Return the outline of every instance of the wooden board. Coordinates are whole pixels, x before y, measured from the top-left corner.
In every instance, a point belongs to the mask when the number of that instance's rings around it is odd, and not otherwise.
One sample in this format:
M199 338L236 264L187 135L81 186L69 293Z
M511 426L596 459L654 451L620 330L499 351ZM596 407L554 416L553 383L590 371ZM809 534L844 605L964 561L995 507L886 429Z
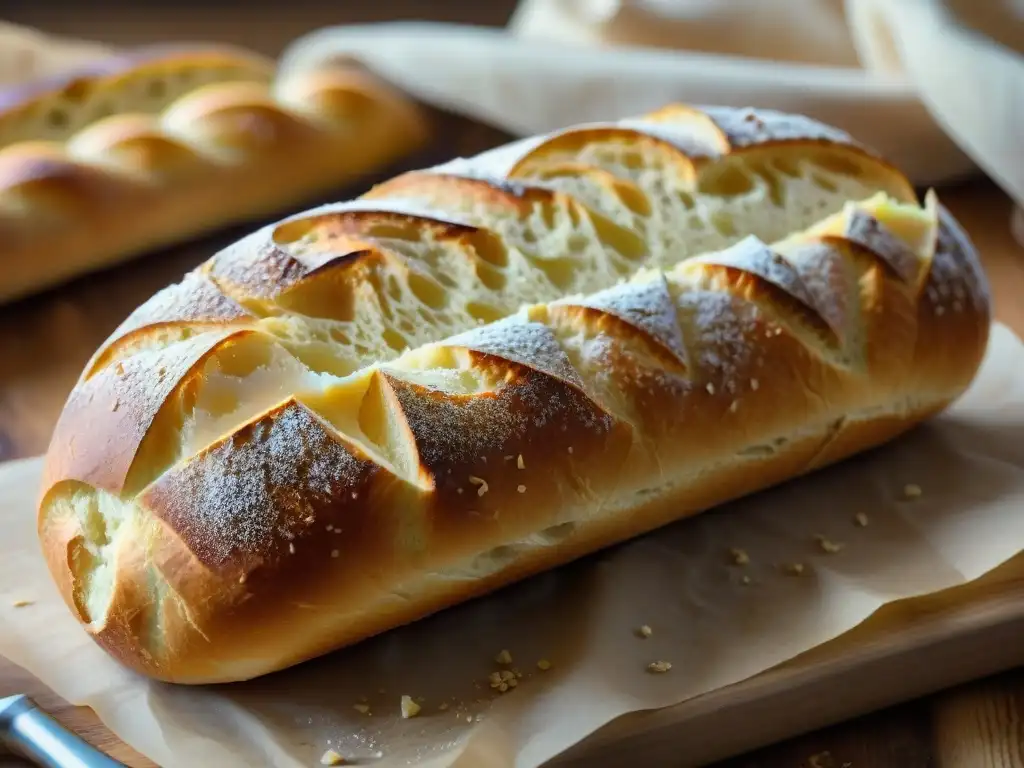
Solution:
M873 638L870 623L839 645L827 646L791 664L733 687L657 713L630 716L610 725L559 762L565 766L677 765L725 757L942 688L1024 664L1024 584L1014 579L998 579L967 589L952 607L915 608L902 631ZM0 310L0 358L6 361L0 376L0 459L29 455L42 451L65 395L88 354L127 310L146 294L210 252L210 245L180 250L157 267L139 262L22 304ZM926 756L919 762L887 760L855 763L855 768L933 766L956 768L1024 768L1019 712L1024 711L1024 682L1012 690L997 686L995 694L970 691L936 708L935 722L943 723L943 736L933 739L949 757L937 763ZM997 316L1020 333L1024 328L1024 252L1010 240L1007 225L1010 204L987 182L944 192L942 198L967 227L984 256L995 290ZM63 722L131 767L152 765L106 731L89 710L69 706L12 665L0 659L0 695L27 691ZM810 765L784 760L754 763L745 758L736 767ZM694 747L683 757L677 753L681 738ZM38 349L62 349L61 355L39 355ZM981 724L1000 723L996 730L984 731ZM951 733L973 734L967 741Z
M853 631L782 666L751 679L664 710L624 716L561 757L555 764L560 768L584 768L600 757L603 765L625 765L642 755L644 765L697 765L735 755L783 739L1024 664L1024 554L979 581L928 598L891 604ZM686 744L685 763L679 755L679 744Z

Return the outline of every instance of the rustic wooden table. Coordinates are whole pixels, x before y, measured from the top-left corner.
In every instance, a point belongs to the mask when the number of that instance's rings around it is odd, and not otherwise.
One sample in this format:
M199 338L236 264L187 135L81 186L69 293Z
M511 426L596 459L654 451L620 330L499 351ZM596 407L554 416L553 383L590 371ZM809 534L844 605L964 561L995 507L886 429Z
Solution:
M158 254L0 310L0 461L41 453L67 393L89 355L115 325L145 297L209 255L216 245L209 242ZM779 744L721 764L715 768L840 768L1024 768L1024 669L937 694ZM218 39L250 45L272 54L297 35L324 24L422 17L425 4L408 0L380 0L372 4L330 4L309 0L293 0L284 16L271 4L255 2L247 6L244 20L212 3L199 4L189 0L159 5L96 0L87 14L69 13L78 0L52 0L46 3L26 3L4 11L9 20L43 26L54 32L93 37L119 45L151 40L153 28L164 37ZM942 198L967 227L983 255L994 288L997 318L1024 335L1024 249L1014 243L1007 228L1010 202L988 182L973 182L942 192ZM89 710L67 705L22 671L0 658L0 697L17 692L29 692L64 723L130 766L148 766L146 761L112 736ZM515 0L448 0L429 4L429 18L483 24L503 24ZM469 147L488 138L476 136L467 140Z

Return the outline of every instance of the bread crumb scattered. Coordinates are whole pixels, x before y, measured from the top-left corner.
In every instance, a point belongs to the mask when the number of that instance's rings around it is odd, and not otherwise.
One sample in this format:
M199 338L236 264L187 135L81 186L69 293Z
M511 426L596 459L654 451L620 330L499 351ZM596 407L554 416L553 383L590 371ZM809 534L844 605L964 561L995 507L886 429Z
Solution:
M805 569L804 565L798 562L785 564L783 567L783 571L788 575L795 576L799 576L803 574Z
M495 658L496 663L504 665L512 664L512 656L508 650L503 649L499 652Z
M477 486L477 495L481 497L487 493L489 489L487 482L483 479L475 476L469 476L469 482L476 486Z
M714 395L715 393L715 386L713 382L708 382L706 385L706 389L709 394Z
M447 702L443 702L438 705L438 709L441 711L446 711L449 707L448 703Z
M467 715L465 716L466 722L472 723L473 719L472 715Z
M34 604L34 601L22 599L13 602L12 604L14 608L21 608L30 606Z
M464 492L463 488L460 487L456 489L458 494L463 494Z
M353 709L365 715L370 713L370 708L367 704L363 703L358 703L353 705Z
M841 542L836 542L832 541L823 535L817 534L815 537L819 547L824 552L830 554L836 554L844 548L845 544Z
M290 542L288 546L289 553L294 555L296 551L294 543Z
M540 659L536 665L541 671L547 671L551 669L551 663L546 659Z
M729 552L732 560L733 564L741 566L749 564L750 560L748 553L744 550L740 548L731 548Z
M750 381L750 385L752 390L757 391L759 388L759 383L758 379L754 378L753 377Z
M733 413L737 412L738 408L738 400L733 400L730 405L728 411L729 409L729 412Z
M517 686L518 681L514 673L508 670L500 670L502 671L492 672L488 677L489 684L491 688L503 693Z
M517 492L521 494L526 492L526 486L522 484L521 484L517 486Z
M340 555L340 551L336 549L335 549L331 551L331 557L334 558L338 558Z
M749 575L743 574L740 579L740 584L745 586L751 584L751 579Z
M420 713L421 709L420 705L415 702L410 696L404 695L401 698L401 714L404 719L415 717Z
M830 752L826 751L811 756L808 760L808 768L835 768L836 764Z
M517 457L517 467L520 471L525 469L525 462L521 453Z
M867 515L863 512L858 512L854 517L854 521L857 526L861 527L865 527L869 524L869 519Z
M903 487L903 496L908 499L913 499L921 497L922 493L922 489L918 484L908 483Z
M672 668L672 664L669 661L659 660L650 663L647 667L648 671L654 673L666 673Z
M324 752L320 759L320 764L328 766L336 766L344 764L344 758L333 749L329 749Z
M567 448L569 454L573 454L573 450L574 450L572 446L569 446L568 449Z
M650 637L653 633L652 628L648 625L642 625L636 630L636 634L640 637L645 639Z

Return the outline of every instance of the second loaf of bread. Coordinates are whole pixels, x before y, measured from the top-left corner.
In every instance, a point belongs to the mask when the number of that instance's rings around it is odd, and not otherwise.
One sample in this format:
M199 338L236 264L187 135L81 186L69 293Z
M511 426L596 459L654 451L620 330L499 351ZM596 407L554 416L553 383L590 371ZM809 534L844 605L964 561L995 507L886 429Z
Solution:
M0 302L11 300L154 249L182 242L227 226L281 212L376 170L421 146L426 134L425 117L409 99L373 77L349 67L334 66L275 79L274 62L235 47L210 45L167 45L114 55L66 75L0 91Z
M932 194L921 208L900 174L824 127L775 115L774 147L766 138L700 155L701 142L716 137L706 113L680 108L656 116L670 125L587 128L513 146L488 157L399 178L358 201L296 216L244 239L138 309L97 352L68 401L49 450L38 524L44 555L70 610L110 654L147 675L183 683L239 680L281 669L714 505L833 462L889 439L941 409L965 390L981 362L991 318L986 284L970 242ZM533 174L530 182L509 183L515 173ZM743 115L723 110L718 125Z

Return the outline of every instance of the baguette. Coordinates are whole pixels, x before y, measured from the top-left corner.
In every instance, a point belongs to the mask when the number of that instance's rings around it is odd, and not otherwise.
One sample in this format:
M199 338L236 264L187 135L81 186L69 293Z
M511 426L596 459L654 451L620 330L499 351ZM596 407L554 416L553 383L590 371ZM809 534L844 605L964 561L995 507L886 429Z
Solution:
M161 680L190 684L248 679L295 664L723 502L826 465L900 434L953 401L971 382L986 347L991 316L987 282L967 236L930 193L922 207L899 172L824 125L781 114L675 107L620 124L572 129L387 182L356 200L289 217L230 246L140 307L98 349L69 397L47 454L38 522L42 553L69 608L102 648L131 668Z
M156 46L102 59L65 76L36 81L0 93L0 301L8 301L148 251L285 209L338 187L413 150L425 140L425 119L411 102L366 74L339 67L296 74L285 80L275 79L274 61L227 45Z

